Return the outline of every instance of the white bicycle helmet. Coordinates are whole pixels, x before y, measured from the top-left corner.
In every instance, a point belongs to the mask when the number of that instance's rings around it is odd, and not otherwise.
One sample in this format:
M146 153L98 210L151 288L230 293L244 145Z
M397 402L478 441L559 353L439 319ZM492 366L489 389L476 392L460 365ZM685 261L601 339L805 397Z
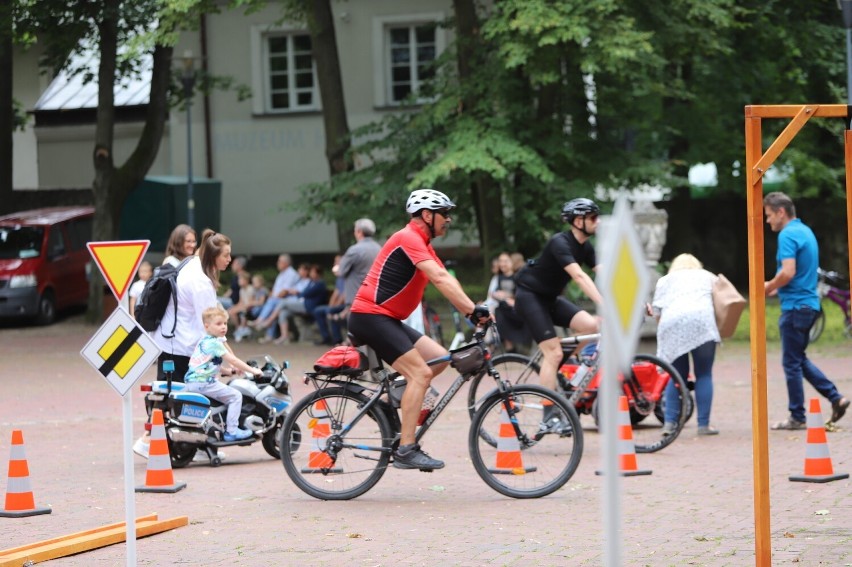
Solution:
M413 191L408 198L406 205L406 212L412 215L423 209L427 209L432 211L444 209L451 209L455 208L455 204L443 193L433 189L419 189Z

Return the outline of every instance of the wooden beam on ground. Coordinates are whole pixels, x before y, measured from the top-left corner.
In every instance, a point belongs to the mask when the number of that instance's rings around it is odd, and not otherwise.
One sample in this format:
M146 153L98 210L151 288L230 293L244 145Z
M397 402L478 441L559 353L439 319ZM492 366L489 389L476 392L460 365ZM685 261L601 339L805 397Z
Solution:
M36 563L79 553L125 541L126 537L125 522L121 522L14 548L0 551L0 567L19 567L26 562ZM136 537L140 538L176 528L188 525L188 516L182 516L160 521L156 514L136 518Z

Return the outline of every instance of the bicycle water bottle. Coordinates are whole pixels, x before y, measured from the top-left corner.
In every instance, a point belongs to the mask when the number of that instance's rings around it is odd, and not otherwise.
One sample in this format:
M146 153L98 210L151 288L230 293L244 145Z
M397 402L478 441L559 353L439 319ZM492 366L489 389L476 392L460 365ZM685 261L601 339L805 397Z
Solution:
M399 377L390 384L389 391L389 396L392 403L393 407L397 409L401 407L401 400L407 383L405 379L401 377Z
M434 387L430 386L425 395L421 410L420 416L418 421L418 425L422 425L426 420L436 405L439 398L439 392Z
M585 376L589 373L589 367L586 363L581 363L577 368L573 375L569 381L571 385L575 388L581 385Z

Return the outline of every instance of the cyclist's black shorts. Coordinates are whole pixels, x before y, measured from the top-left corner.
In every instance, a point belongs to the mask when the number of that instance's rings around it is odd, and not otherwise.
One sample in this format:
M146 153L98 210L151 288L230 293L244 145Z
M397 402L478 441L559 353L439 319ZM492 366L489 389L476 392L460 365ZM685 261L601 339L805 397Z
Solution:
M524 321L534 340L538 343L557 336L555 326L568 327L575 315L584 310L561 296L553 297L545 297L519 286L516 290L514 310Z
M351 313L348 320L348 330L360 343L370 346L382 360L391 364L402 355L413 349L415 344L423 335L416 330L396 319L385 315L358 313Z

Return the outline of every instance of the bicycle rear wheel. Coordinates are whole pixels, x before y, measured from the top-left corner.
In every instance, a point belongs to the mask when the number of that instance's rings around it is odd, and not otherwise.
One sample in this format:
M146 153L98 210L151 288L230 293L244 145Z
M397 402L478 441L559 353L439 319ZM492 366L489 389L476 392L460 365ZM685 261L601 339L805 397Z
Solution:
M559 395L548 389L535 385L522 385L511 388L509 394L511 409L506 408L502 395L497 391L483 401L473 418L469 435L469 449L472 462L477 473L491 488L504 495L516 498L536 498L548 495L562 487L576 471L582 456L583 446L583 433L576 411ZM543 425L544 405L552 405L556 410L553 415L561 419L561 427L546 429ZM485 439L496 439L496 447Z
M659 451L674 442L682 430L687 418L692 412L692 398L684 380L671 364L649 354L635 354L630 376L625 377L623 384L624 395L628 397L635 449L637 453L649 453ZM665 389L670 380L674 382L676 395L676 418L673 431L664 433L664 423L657 419L644 419L650 414L664 415L666 406ZM642 363L653 365L650 375L641 375Z
M812 343L816 341L820 337L824 330L826 322L826 317L824 309L820 309L819 313L812 326L809 332L809 342Z
M387 416L375 405L355 423L351 422L368 400L367 396L341 388L330 387L316 392L300 400L291 410L284 422L278 443L279 447L290 447L291 451L281 451L281 460L288 475L297 487L313 497L324 500L348 500L364 494L378 482L386 470L391 454L394 433Z

